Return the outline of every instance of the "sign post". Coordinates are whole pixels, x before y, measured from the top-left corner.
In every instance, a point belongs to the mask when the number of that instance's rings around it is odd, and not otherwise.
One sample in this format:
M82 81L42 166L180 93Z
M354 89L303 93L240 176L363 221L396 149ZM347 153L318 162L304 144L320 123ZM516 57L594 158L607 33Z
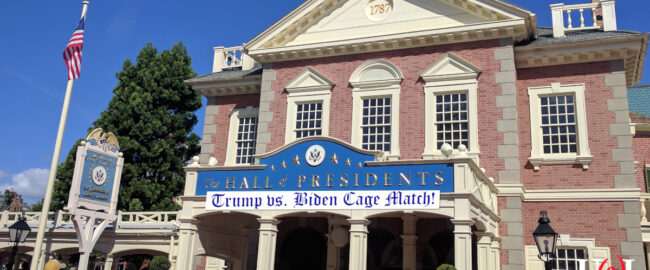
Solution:
M99 237L108 224L116 220L117 216L117 206L118 192L124 160L119 149L119 144L114 134L110 133L103 133L101 128L97 128L90 133L85 141L81 143L77 150L75 167L69 196L67 209L73 222L79 242L80 259L78 269L87 270L89 257Z

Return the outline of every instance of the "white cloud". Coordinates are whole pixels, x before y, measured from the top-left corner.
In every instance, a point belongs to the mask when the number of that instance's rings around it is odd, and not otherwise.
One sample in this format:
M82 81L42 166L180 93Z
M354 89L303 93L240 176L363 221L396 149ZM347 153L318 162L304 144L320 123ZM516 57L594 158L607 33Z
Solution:
M4 171L0 170L0 179L2 179L8 176L8 173Z
M47 185L47 181L49 173L49 169L33 168L19 173L12 176L10 184L6 184L0 185L0 190L8 189L12 189L23 196L26 201L36 201L42 199L44 196Z

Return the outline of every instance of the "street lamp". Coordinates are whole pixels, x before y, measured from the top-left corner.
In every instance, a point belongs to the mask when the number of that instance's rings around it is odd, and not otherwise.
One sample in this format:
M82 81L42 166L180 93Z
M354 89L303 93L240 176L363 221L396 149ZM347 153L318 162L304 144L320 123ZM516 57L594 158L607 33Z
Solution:
M557 234L549 224L550 220L547 216L547 212L543 210L544 211L540 211L540 217L538 221L539 224L533 233L533 236L535 240L539 253L538 257L545 263L545 270L552 270L555 259Z
M27 223L25 222L26 218L24 217L19 217L18 221L9 227L9 236L10 242L14 243L9 263L8 264L8 270L13 269L14 260L18 249L18 244L24 242L28 236L31 231L31 229Z

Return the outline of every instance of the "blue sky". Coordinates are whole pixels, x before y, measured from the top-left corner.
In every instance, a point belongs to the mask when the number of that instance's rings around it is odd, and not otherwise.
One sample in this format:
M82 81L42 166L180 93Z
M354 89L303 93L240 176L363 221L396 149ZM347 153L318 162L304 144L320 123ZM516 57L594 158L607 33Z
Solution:
M87 16L86 29L81 78L75 82L60 161L64 160L74 141L86 136L87 130L112 98L112 90L116 83L115 73L120 71L125 58L134 59L140 49L151 41L160 51L169 48L178 41L184 41L193 60L192 67L197 74L211 73L212 48L216 46L236 46L246 42L302 3L302 0L262 1L241 0L235 1L195 0L191 1L151 0L91 0ZM80 18L81 0L60 0L56 1L1 1L0 6L0 36L6 37L0 44L0 80L3 96L0 100L0 188L11 187L24 194L27 201L32 202L43 196L55 140L67 77L61 53ZM619 29L650 32L650 20L647 16L650 4L648 0L626 0L616 2ZM535 0L512 0L511 2L536 13L539 26L550 26L550 4L561 1ZM204 110L196 111L200 119L194 131L201 136ZM650 65L646 59L643 84L650 84ZM589 0L566 0L565 4L585 3Z

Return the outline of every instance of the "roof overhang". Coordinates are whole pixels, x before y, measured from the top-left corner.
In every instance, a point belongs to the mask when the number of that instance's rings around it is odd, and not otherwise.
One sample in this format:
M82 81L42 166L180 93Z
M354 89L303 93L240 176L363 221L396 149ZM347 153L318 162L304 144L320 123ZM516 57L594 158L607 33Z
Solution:
M485 23L469 24L460 26L418 31L405 31L397 34L379 35L371 37L343 39L334 41L312 43L289 46L285 45L343 4L346 0L309 0L304 3L263 32L245 44L244 49L249 56L262 63L363 53L464 42L506 38L512 38L515 42L528 39L537 35L536 18L535 14L510 4L497 0L432 0L455 6L473 13L478 16L489 17L494 21Z
M594 62L601 61L620 60L624 60L624 65L628 87L641 81L644 63L648 45L648 35L643 34L626 37L600 40L539 46L519 46L515 47L515 61L517 68L525 68L547 66Z
M196 81L186 81L195 91L202 95L207 97L216 96L225 96L247 94L260 93L261 85L261 79L262 75L253 75L251 76L247 76L243 78L235 78L227 80L207 80L198 82Z

